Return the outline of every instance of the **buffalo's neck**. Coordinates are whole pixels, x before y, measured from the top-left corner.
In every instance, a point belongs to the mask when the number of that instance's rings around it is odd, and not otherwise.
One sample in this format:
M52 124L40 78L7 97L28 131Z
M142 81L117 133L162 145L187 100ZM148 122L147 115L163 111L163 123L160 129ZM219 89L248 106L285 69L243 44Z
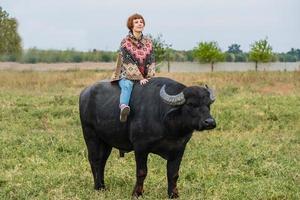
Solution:
M182 137L187 136L193 133L193 129L187 126L185 122L184 117L180 115L181 116L176 116L171 120L167 120L169 121L165 122L167 135L171 137Z

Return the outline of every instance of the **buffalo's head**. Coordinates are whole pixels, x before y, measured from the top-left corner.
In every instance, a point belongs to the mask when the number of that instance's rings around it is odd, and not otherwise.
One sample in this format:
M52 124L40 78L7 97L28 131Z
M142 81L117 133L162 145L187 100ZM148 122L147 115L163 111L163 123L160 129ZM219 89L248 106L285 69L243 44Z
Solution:
M165 84L160 91L160 95L164 102L170 105L174 106L174 108L170 110L168 114L175 113L180 115L182 120L185 125L194 130L207 130L212 129L216 127L216 123L214 119L210 113L210 105L215 101L215 97L212 90L206 86L202 87L196 86L186 87L181 93L174 95L167 94L166 89L165 91Z

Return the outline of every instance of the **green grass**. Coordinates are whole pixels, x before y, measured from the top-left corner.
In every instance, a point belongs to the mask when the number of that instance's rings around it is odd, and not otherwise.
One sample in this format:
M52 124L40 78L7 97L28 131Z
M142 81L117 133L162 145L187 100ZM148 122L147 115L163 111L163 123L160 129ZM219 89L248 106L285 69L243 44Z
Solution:
M212 108L212 113L215 117L218 125L216 129L199 133L195 132L187 146L180 170L178 185L181 199L300 199L300 72L262 72L258 73L250 72L243 73L206 73L202 74L188 73L160 74L158 75L172 77L188 85L207 83L216 89L217 99ZM118 158L118 152L114 149L107 163L105 180L108 190L97 192L93 190L93 182L79 120L78 109L78 95L82 88L98 80L109 77L110 72L86 71L54 72L24 72L2 71L0 77L0 199L129 199L135 182L135 165L133 153L126 154L125 158ZM145 190L144 199L167 199L166 168L166 161L155 155L150 155L148 165L149 172L145 182Z

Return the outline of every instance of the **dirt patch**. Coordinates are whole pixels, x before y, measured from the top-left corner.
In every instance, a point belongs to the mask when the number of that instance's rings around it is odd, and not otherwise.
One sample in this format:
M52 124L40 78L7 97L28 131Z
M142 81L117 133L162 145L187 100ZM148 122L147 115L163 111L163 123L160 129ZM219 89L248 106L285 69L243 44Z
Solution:
M295 85L291 83L274 83L274 85L271 85L259 88L258 91L259 92L265 94L273 94L284 95L293 93L295 90Z

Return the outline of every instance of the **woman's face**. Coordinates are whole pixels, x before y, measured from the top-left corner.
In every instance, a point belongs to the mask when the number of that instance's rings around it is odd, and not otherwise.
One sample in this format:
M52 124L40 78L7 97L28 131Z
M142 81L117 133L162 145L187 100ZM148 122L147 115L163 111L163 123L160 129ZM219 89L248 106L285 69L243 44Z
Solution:
M144 28L144 24L142 19L134 19L133 22L133 26L132 31L135 32L142 32Z

